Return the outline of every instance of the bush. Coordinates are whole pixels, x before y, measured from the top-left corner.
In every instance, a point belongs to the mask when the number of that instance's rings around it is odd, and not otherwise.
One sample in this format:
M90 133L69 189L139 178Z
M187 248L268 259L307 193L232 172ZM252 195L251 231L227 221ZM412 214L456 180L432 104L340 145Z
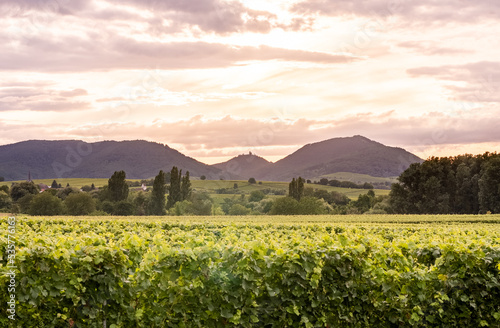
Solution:
M243 215L247 215L249 214L251 210L247 208L240 204L234 204L229 210L229 215L233 215L238 216Z
M199 178L202 180L206 180L206 176L204 175L203 175Z
M28 213L31 205L31 203L35 195L29 193L24 196L17 201L17 206L19 210L20 213Z
M0 191L0 209L9 210L12 203L12 201L9 195L4 191Z
M255 190L257 191L252 191L250 194L250 196L248 201L251 202L258 202L265 198L265 194L261 191Z
M248 183L252 184L256 184L256 179L252 177L250 179L249 177Z
M113 207L113 213L114 215L123 216L128 216L133 215L135 208L134 204L128 201L124 200L118 202L116 202Z
M96 210L96 206L95 201L92 196L87 193L72 193L65 199L64 203L67 209L67 213L70 215L88 215Z
M10 195L13 201L16 202L23 197L29 194L34 195L38 194L39 192L39 188L32 182L23 182L19 183L13 184L10 190Z
M47 215L51 216L54 215L62 215L64 210L62 201L58 197L54 196L50 193L43 192L33 197L28 211L30 215Z
M270 214L273 215L294 215L298 214L299 205L298 201L291 197L283 197L275 200L271 208Z

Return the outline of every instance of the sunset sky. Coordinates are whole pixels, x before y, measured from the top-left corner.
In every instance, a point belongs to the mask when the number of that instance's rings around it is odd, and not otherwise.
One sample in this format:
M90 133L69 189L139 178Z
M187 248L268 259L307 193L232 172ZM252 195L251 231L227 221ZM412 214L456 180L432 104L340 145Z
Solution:
M221 162L249 150L274 162L308 143L336 137L362 135L390 146L402 147L423 158L500 150L500 0L419 0L297 0L256 0L234 1L209 0L1 0L0 9L0 145L31 139L80 139L88 141L143 139L163 143L205 163Z

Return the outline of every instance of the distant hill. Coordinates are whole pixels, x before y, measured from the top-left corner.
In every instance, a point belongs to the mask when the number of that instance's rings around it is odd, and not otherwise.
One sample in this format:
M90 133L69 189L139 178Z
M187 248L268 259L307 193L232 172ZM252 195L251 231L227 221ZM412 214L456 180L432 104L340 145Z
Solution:
M250 171L245 171L243 165L238 173L242 178L254 177L259 180L272 181L288 181L295 177L300 176L309 179L338 172L349 172L369 175L375 177L390 177L399 176L411 163L422 162L423 160L401 148L389 147L377 142L361 136L335 138L306 145L276 163L254 167L250 166ZM222 168L237 158L224 163L218 164L217 168Z
M152 178L161 170L168 171L174 165L189 171L194 178L204 175L209 179L218 180L222 178L226 180L255 178L262 181L289 181L293 177L302 176L308 180L338 172L347 172L365 174L375 177L391 177L398 176L412 163L423 160L401 148L389 147L361 136L344 138L336 138L306 145L276 163L269 162L263 158L252 154L240 155L226 162L212 165L206 165L182 154L176 150L158 143L138 140L134 141L106 141L91 143L76 140L62 141L53 141L31 140L8 145L0 146L0 175L7 180L22 180L27 178L29 171L33 179L68 178L108 178L117 170L124 170L130 179Z
M233 175L237 176L242 179L247 179L256 175L260 175L260 172L266 171L264 170L269 167L273 164L261 157L248 153L250 154L244 154L233 158L228 161L222 163L214 164L212 166L222 170L224 172L229 175Z
M197 161L180 153L176 150L162 144L138 140L134 141L107 141L92 143L74 140L64 141L51 141L31 140L8 145L0 146L0 175L7 180L19 180L26 179L30 171L32 179L55 178L108 178L117 170L124 170L127 174L127 178L150 178L156 176L160 170L169 171L174 165L185 170L189 170L192 176L206 175L210 179L218 179L221 175L221 170Z

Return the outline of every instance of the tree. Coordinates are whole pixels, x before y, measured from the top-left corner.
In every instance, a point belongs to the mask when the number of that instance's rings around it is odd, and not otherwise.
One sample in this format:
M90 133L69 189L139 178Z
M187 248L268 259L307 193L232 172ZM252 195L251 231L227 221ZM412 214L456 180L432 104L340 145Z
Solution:
M186 175L181 179L181 185L180 190L181 196L181 200L186 200L190 198L192 190L191 186L190 177L189 171L186 171Z
M238 189L238 184L236 183L233 184L233 189Z
M80 193L78 192L80 191L75 188L69 187L65 187L65 188L58 191L57 192L56 196L64 200L71 194Z
M67 183L66 187L70 187L70 185L71 184Z
M94 183L92 183L91 186L91 190L95 190L96 189Z
M160 170L158 175L155 178L153 184L153 189L151 194L150 209L150 213L153 215L166 215L165 202L166 198L165 195L166 191L165 176L164 171Z
M325 214L326 212L325 206L323 204L320 200L314 197L304 197L299 201L298 205L297 214L304 215L314 215Z
M248 183L252 184L256 184L256 179L252 177L250 179L249 177Z
M190 215L201 215L208 216L212 214L212 200L209 195L210 194L204 193L193 193L191 197L189 202L187 202L185 209L185 214Z
M295 199L291 197L283 197L276 199L273 204L270 213L272 215L295 215L299 213L299 202Z
M18 200L18 201L12 206L17 205L17 207L21 213L29 213L29 211L31 204L32 201L35 196L34 194L29 193L19 199Z
M51 188L56 189L58 188L58 184L57 184L56 180L53 180L52 185L51 183Z
M114 215L123 216L128 216L133 215L135 209L134 204L126 200L122 200L117 202L116 202L113 207L113 213Z
M294 177L292 180L289 184L289 192L288 196L293 198L299 202L304 193L304 179L300 177L296 180Z
M68 214L77 216L84 215L88 215L96 210L96 206L95 201L92 196L87 193L73 193L69 195L64 201Z
M265 198L265 194L261 191L257 190L250 192L250 196L248 200L250 202L258 202Z
M4 180L6 179L2 176L0 176L0 182L6 181Z
M249 214L251 210L247 208L240 204L233 204L229 210L229 215L241 216L242 215L247 215Z
M114 173L108 181L108 196L110 201L116 202L126 200L128 196L129 190L128 184L126 182L126 174L123 170L121 171L115 171Z
M50 216L63 214L64 210L62 200L55 196L50 193L43 192L34 196L31 202L28 212L31 215L50 215Z
M11 205L12 201L10 197L5 191L1 190L0 191L0 209L9 209Z
M175 204L176 202L181 201L181 179L182 169L180 172L176 166L174 166L171 171L170 174L170 185L168 188L169 193L167 199L167 209L168 209L172 208Z
M16 202L21 198L29 194L35 195L39 193L39 189L33 182L25 182L17 183L11 186L10 195L13 201Z
M0 191L4 191L5 193L9 195L10 193L9 187L7 185L3 185L1 186L0 187Z
M206 180L206 176L205 175L201 175L200 179L202 180Z
M500 213L500 156L499 158L495 158L483 164L481 171L481 176L479 180L479 197L480 209L483 214L489 211L493 213Z
M321 178L319 182L319 184L324 185L328 185L329 182L327 178Z

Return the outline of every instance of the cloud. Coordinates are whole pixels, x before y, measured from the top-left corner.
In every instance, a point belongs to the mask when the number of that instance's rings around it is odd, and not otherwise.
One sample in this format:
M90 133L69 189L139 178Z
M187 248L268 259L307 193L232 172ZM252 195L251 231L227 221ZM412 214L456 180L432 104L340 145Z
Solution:
M486 20L497 20L500 7L500 2L493 0L466 1L460 0L439 1L431 0L412 1L402 0L389 1L385 0L357 0L353 1L345 0L306 0L297 3L291 6L291 10L296 13L309 14L317 14L329 16L342 16L349 15L354 16L377 17L400 17L404 19L404 23L409 25L419 22L424 22L442 25L443 23L452 22L467 24L475 23Z
M109 38L104 36L93 40L74 36L61 36L56 39L43 36L37 38L27 39L14 46L6 45L0 54L0 70L5 70L55 72L82 72L94 70L143 69L149 67L155 67L159 69L181 69L226 67L241 64L248 61L269 61L273 60L307 62L327 64L347 63L357 59L352 57L330 53L288 49L265 46L254 47L250 46L235 46L218 43L198 42L143 42L128 38L118 37Z
M469 144L489 142L500 142L500 133L496 118L500 111L495 111L489 114L454 117L440 113L430 113L417 117L400 118L393 112L379 114L367 113L347 116L336 120L323 120L305 119L291 120L275 118L266 120L248 119L240 119L229 116L219 119L206 119L199 115L187 120L172 122L164 122L160 120L148 125L133 123L106 123L76 127L67 130L68 134L89 138L97 136L122 140L140 138L148 138L152 140L160 140L167 143L188 145L190 150L235 148L268 148L287 147L315 142L335 137L342 137L359 134L389 145L418 147L433 145L460 144Z
M87 94L86 90L78 89L67 91L59 91L51 89L47 89L42 87L35 88L29 87L0 88L0 111L16 111L20 110L41 111L67 111L88 109L91 105L87 102L79 101L77 102L66 99L72 97L85 95Z
M445 87L454 92L458 100L474 103L487 102L500 102L500 95L498 92L500 89L500 62L481 61L481 62L470 63L461 65L430 66L408 69L407 72L410 76L415 77L430 76L442 80L453 82L454 83ZM466 85L457 85L459 83Z
M100 7L95 1L43 0L24 0L20 1L4 0L0 5L0 11L5 13L1 16L17 17L25 15L27 11L39 16L35 20L43 19L42 16L51 14L67 16L71 15L85 18L105 20L109 22L118 21L143 22L150 25L150 29L160 33L176 33L185 30L199 31L206 33L225 34L246 32L267 33L276 28L287 30L309 29L313 21L293 16L291 23L285 23L274 13L267 11L250 9L238 1L208 0L191 0L187 1L169 0L119 0L103 0Z
M466 49L460 49L445 47L441 47L438 42L431 41L427 41L423 40L421 41L409 41L401 42L397 44L399 47L411 49L422 54L431 56L436 55L449 55L466 54L470 54L474 52Z
M59 94L63 97L75 97L79 96L88 95L88 93L86 90L82 89L73 89L75 90L65 91L61 91Z

